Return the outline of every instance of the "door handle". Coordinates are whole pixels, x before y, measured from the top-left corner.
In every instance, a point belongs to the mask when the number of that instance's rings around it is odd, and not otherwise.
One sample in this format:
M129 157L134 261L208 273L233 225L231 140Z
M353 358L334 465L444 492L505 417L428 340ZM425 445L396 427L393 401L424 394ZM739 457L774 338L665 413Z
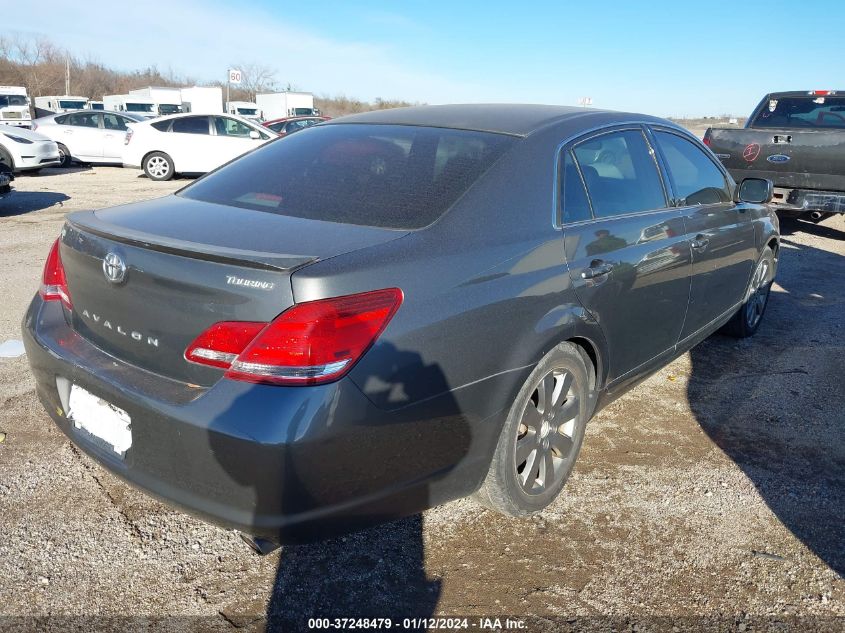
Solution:
M581 273L581 277L584 279L594 279L608 274L612 271L614 264L608 262L604 262L600 260L594 260L591 264L591 266L584 269Z
M65 130L64 133L67 134L71 134L74 132L71 130Z
M701 251L705 251L709 244L709 239L703 235L699 235L691 241L691 246L694 250Z

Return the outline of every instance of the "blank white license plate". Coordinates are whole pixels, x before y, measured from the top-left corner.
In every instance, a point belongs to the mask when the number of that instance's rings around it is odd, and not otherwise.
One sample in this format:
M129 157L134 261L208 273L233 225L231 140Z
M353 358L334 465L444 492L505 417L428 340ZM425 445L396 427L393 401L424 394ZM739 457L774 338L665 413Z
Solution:
M116 453L122 457L132 444L131 423L130 416L123 410L76 385L72 385L70 391L68 417L77 429L82 429L106 443Z

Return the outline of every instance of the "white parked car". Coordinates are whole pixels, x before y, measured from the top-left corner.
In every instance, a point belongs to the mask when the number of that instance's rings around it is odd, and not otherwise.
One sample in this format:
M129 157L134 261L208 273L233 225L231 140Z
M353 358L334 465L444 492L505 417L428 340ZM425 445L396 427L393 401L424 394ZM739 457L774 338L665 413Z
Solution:
M123 155L123 166L141 168L151 180L168 180L176 174L199 174L208 172L229 161L253 149L278 137L276 133L241 117L229 115L207 115L188 113L161 117L155 120L131 124L126 134Z
M26 171L36 171L44 167L57 166L61 161L57 144L47 137L24 128L0 125L0 163L7 165L15 173Z
M147 120L144 116L131 113L120 113L108 111L97 111L86 109L43 117L33 121L33 129L57 142L61 160L61 166L69 167L73 160L88 163L122 164L122 154L125 136L129 124Z

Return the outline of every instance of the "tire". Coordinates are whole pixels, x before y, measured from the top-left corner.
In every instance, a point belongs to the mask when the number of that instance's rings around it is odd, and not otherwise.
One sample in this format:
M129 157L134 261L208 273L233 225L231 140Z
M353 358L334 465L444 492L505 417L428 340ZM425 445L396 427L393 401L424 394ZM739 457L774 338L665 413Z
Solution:
M566 342L557 346L540 361L521 388L511 408L500 435L487 476L474 497L483 505L508 516L524 516L541 511L558 496L572 470L582 444L587 422L592 413L590 396L592 367L585 355L574 344ZM552 473L551 483L546 474L550 469Z
M766 245L756 266L743 303L737 312L725 326L723 330L725 334L738 338L746 338L752 336L758 330L767 306L771 287L776 271L776 263L773 251L770 247Z
M57 143L61 162L58 166L60 168L70 168L72 164L73 160L71 155L67 147L60 143Z
M7 166L8 170L14 172L14 162L10 154L1 147L0 148L0 164Z
M143 170L148 178L155 181L165 181L169 180L174 176L175 172L173 161L169 155L163 152L156 151L151 153L144 157L143 164Z

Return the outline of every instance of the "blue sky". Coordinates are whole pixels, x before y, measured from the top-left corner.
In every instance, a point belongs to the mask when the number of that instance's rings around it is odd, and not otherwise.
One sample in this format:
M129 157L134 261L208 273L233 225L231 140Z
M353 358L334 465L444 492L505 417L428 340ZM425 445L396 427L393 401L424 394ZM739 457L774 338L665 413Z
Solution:
M266 1L240 4L193 0L153 6L148 3L91 4L78 11L67 11L72 3L42 0L37 11L11 12L4 16L0 31L44 35L80 55L125 70L154 65L203 80L224 77L229 64L254 61L276 68L278 81L320 94L340 94L363 99L394 98L433 103L466 102L509 102L575 104L580 96L591 96L596 107L672 116L747 114L767 90L845 88L845 60L841 42L845 3L837 0L698 2L653 0L558 2L452 2L404 0L321 0L315 3Z

